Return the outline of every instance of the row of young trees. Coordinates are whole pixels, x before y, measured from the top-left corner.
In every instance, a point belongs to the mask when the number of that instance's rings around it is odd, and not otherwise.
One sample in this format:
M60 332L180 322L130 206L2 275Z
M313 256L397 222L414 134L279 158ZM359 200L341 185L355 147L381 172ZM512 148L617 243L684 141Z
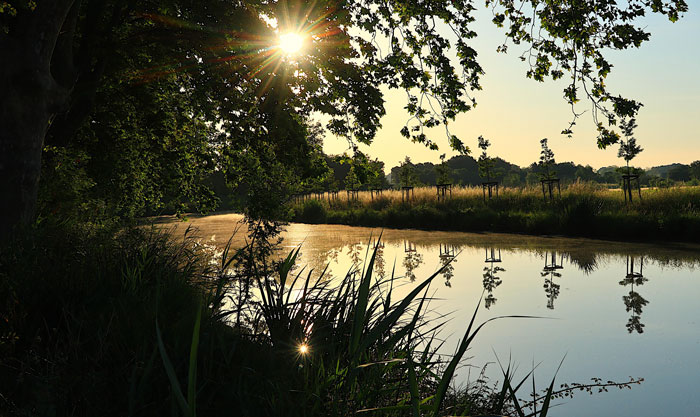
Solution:
M390 182L397 187L405 183L400 180L399 174L403 166L405 170L410 171L411 182L412 186L431 185L446 182L438 181L439 175L438 170L447 171L448 182L457 185L464 185L477 186L486 180L479 175L478 161L469 156L458 156L445 161L445 165L428 163L415 163L411 162L407 165L404 161L391 170ZM631 171L640 175L640 182L641 186L663 187L678 184L700 185L700 160L687 165L679 164L656 167L646 170L630 166ZM626 171L626 167L605 167L597 170L591 167L569 162L554 162L550 167L550 174L556 174L563 184L572 183L577 181L592 182L604 185L620 185L622 176ZM543 176L541 164L535 163L523 168L496 157L493 160L494 168L492 172L492 178L500 182L505 186L513 187L539 184Z
M676 164L662 176L656 175L656 169L645 170L632 166L631 162L643 149L638 145L634 136L634 130L637 126L634 117L621 121L622 138L619 143L618 156L625 161L625 166L595 170L589 166L577 165L571 162L557 163L553 152L549 146L549 141L546 137L540 141L541 151L539 161L525 168L521 168L502 159L488 155L490 141L482 136L478 137L478 147L482 151L478 159L467 156L459 156L446 160L442 154L440 164L424 163L413 163L408 157L391 171L392 182L397 186L431 185L445 183L451 183L467 185L477 185L483 182L500 181L507 186L517 186L537 184L541 181L559 179L565 182L590 181L605 184L621 184L622 175L638 175L641 185L662 186L670 181L700 181L700 161L696 161L688 165Z
M462 154L468 149L448 128L457 115L471 110L477 101L469 94L480 89L482 70L472 45L475 5L467 1L440 2L324 1L311 3L291 1L147 0L80 0L32 1L10 0L0 4L0 196L0 237L7 236L17 226L35 221L42 173L45 180L60 178L74 196L87 196L118 216L140 216L169 204L206 209L215 203L205 179L219 172L231 187L246 190L251 215L266 213L303 178L312 176L317 158L309 114L324 113L330 133L367 145L373 140L385 111L381 86L406 90L409 121L400 133L435 150L438 146L423 133L425 128L445 126L448 145ZM600 147L619 141L614 127L620 118L634 116L642 104L608 92L605 80L612 68L604 52L639 46L651 36L639 22L647 14L658 13L675 22L688 8L684 0L631 0L625 3L557 2L488 0L494 24L505 29L505 40L526 49L531 58L526 76L538 81L571 77L563 96L571 106L584 97L591 101ZM298 30L305 40L304 53L291 58L278 47L280 33ZM63 184L42 187L50 213L61 208ZM563 132L570 135L574 122ZM506 42L497 49L507 52Z
M318 175L301 179L293 191L305 194L311 193L332 192L341 190L382 189L388 186L384 172L384 163L376 159L371 159L362 152L357 151L351 156L347 154L331 156L325 156L320 166Z

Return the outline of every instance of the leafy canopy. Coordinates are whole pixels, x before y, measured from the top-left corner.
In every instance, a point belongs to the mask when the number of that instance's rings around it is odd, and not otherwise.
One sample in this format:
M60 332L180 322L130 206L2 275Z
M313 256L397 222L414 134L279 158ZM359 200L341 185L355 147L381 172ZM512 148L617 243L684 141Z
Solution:
M614 67L605 56L605 51L640 47L642 43L649 40L651 34L638 22L650 12L665 15L673 23L689 8L685 0L631 0L619 3L613 0L589 0L539 1L486 0L486 5L493 8L493 23L506 29L506 41L499 47L499 51L506 52L510 42L517 46L524 45L520 59L529 64L528 77L540 81L550 78L555 80L567 76L570 81L564 92L565 99L572 107L573 119L568 127L561 132L570 136L580 114L576 112L575 105L584 97L591 101L593 118L598 128L598 147L604 148L619 140L619 136L612 128L620 118L634 117L642 104L634 100L610 93L604 81Z
M315 113L325 113L329 132L360 143L370 143L375 137L386 109L380 86L406 90L408 119L400 134L436 150L439 145L425 134L425 128L444 127L450 147L462 153L469 150L449 129L450 121L477 105L472 93L481 89L482 68L470 41L474 38L475 3L471 1L432 2L359 0L349 2L322 0L311 3L299 1L148 0L136 2L117 0L57 1L52 7L62 21L51 59L52 90L65 95L47 132L46 145L77 148L68 153L82 154L103 172L119 166L113 176L95 180L104 193L138 196L140 202L123 206L126 213L160 205L167 194L182 202L197 200L202 207L212 206L206 190L195 186L206 172L224 172L231 186L245 188L250 195L270 196L270 204L291 189L290 182L312 172L316 146L310 142L309 118ZM684 0L630 0L620 4L611 0L518 0L486 0L485 5L493 11L493 23L504 28L506 41L497 49L505 53L511 45L525 49L520 58L529 63L528 77L541 81L569 76L570 82L564 94L575 115L565 133L570 134L578 116L573 105L585 97L591 101L602 148L620 140L613 128L620 118L633 118L642 103L609 92L604 81L612 69L605 52L639 46L651 36L639 23L648 13L659 13L675 22L688 8ZM27 29L43 18L48 3L12 0L0 5L0 43L3 51L18 51L32 35ZM304 41L303 53L288 56L278 46L280 33L297 32ZM120 182L137 182L135 190L110 188ZM146 165L160 167L151 172Z

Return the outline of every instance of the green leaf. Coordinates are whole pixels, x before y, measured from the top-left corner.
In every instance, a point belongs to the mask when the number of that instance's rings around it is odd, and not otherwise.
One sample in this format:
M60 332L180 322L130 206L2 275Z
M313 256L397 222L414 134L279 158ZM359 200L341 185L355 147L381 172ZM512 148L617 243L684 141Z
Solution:
M196 389L197 367L197 360L198 348L200 337L200 331L202 311L202 303L200 298L199 308L198 306L192 337L189 361L188 380L188 394L187 401L189 405L189 416L196 417Z
M165 348L159 326L156 320L156 327L157 343L161 358L166 371L167 376L170 382L173 394L181 410L185 416L190 416L190 408L186 400L183 395L176 373Z

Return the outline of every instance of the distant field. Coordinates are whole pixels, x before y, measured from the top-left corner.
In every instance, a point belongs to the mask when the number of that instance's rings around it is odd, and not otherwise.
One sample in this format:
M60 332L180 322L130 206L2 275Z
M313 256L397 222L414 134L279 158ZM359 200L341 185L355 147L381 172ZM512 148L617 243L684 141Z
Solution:
M512 232L536 234L554 234L624 240L667 240L700 241L700 187L645 188L641 190L641 200L635 192L632 203L626 203L621 189L608 189L595 184L578 183L561 187L561 196L555 191L554 201L545 201L540 187L500 188L498 196L484 201L482 187L455 187L445 200L438 201L436 187L416 187L410 199L402 201L402 192L398 190L387 190L373 196L369 191L360 191L356 200L349 199L347 193L341 191L336 199L331 199L328 193L290 202L288 220L311 223L334 223L354 225L445 230Z

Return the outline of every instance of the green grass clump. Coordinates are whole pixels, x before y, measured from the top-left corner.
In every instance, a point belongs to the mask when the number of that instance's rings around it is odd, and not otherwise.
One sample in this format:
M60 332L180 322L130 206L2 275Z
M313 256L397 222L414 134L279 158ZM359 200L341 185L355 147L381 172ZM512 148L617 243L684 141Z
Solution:
M430 300L426 295L432 280L441 270L421 282L403 299L393 298L394 277L379 280L373 273L376 252L368 253L363 271L351 271L339 281L313 277L311 272L295 266L298 249L281 262L270 262L267 251L252 245L234 251L229 245L220 253L196 241L189 233L178 243L152 229L103 230L76 225L40 226L0 250L0 414L10 416L218 416L233 412L240 416L345 416L353 414L439 416L461 413L523 415L510 372L506 370L501 388L481 382L456 391L450 386L455 370L481 327L475 325L476 310L455 355L444 360L437 352L441 345L435 334L442 324L426 322L425 315ZM551 388L540 396L547 401L553 394Z

